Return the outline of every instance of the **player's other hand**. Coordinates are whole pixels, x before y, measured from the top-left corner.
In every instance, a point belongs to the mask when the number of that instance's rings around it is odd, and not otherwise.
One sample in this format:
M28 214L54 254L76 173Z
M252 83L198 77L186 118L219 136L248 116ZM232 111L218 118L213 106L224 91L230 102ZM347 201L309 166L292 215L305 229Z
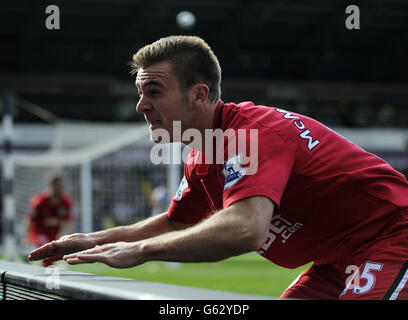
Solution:
M42 260L46 263L61 260L63 256L69 254L81 251L92 248L96 246L95 240L90 236L86 234L75 233L73 234L64 236L57 240L52 241L34 250L29 254L28 259L32 261Z
M66 255L62 258L69 264L76 264L100 262L107 264L109 266L117 268L128 268L142 264L147 261L143 257L140 242L118 242L116 243L111 243L99 246L77 253Z

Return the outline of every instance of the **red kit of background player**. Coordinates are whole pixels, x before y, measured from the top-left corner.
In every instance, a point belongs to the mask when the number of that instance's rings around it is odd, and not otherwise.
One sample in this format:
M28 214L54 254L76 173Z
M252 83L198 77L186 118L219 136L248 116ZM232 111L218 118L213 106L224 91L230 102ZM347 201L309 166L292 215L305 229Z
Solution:
M50 178L49 185L49 190L46 190L36 195L31 199L30 206L30 211L27 216L27 239L30 245L38 247L46 243L57 239L64 234L72 232L72 222L74 218L72 211L73 203L70 197L63 192L63 181L61 176L55 175Z

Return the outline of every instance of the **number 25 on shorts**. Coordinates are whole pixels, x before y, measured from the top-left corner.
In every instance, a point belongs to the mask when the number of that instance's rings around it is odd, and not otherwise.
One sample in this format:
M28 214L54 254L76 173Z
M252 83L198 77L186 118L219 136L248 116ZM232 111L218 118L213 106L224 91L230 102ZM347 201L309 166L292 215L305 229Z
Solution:
M373 262L365 262L364 267L360 274L360 268L354 265L348 265L345 272L348 274L352 274L346 279L346 286L340 296L344 295L348 290L352 290L352 294L363 294L367 293L372 290L376 282L376 277L374 272L378 272L382 270L384 264Z

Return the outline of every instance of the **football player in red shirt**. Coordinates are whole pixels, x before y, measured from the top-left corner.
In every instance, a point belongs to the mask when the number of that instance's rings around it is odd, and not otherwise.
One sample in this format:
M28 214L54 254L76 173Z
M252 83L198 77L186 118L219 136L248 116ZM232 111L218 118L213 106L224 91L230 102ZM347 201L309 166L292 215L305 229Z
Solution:
M56 174L51 176L49 180L49 189L41 192L33 197L30 202L30 211L26 217L26 231L27 238L26 240L30 246L39 247L51 241L58 239L63 235L72 233L72 226L74 218L72 211L73 203L69 195L65 194L63 188L63 179L61 175ZM51 263L44 263L45 267Z
M134 57L137 88L140 94L137 111L144 114L154 141L181 141L194 147L187 159L184 170L184 177L167 212L130 226L124 226L88 234L75 234L47 244L30 254L30 259L51 261L62 258L70 264L102 262L114 267L131 267L152 260L191 262L215 261L253 251L281 266L292 269L313 261L312 266L302 274L296 282L282 294L282 298L317 299L408 299L408 293L408 184L405 177L380 158L363 150L314 119L278 108L255 105L251 103L223 103L220 98L221 71L215 55L202 39L195 37L168 37L139 50ZM208 132L214 134L218 130L219 136L207 136Z

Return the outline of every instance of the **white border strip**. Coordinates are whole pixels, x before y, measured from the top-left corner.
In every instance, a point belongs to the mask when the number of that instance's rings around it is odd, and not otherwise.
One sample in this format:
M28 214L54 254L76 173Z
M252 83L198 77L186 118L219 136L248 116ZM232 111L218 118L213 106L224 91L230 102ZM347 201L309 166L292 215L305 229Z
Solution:
M397 299L400 292L405 286L407 281L408 281L408 269L407 269L402 279L397 287L394 291L389 299L390 300L395 300Z

